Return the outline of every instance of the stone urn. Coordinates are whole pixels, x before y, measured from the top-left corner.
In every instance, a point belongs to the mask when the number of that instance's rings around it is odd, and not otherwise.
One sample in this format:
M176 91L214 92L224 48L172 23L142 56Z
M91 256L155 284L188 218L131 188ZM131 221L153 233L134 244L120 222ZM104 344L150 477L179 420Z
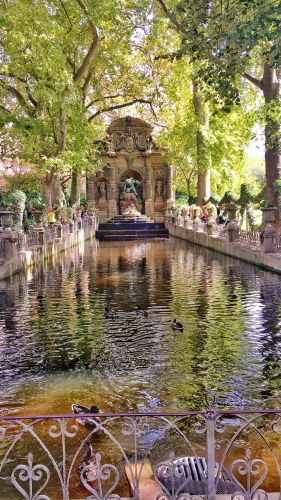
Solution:
M237 209L238 211L237 207L233 206L229 206L227 209L227 215L229 220L232 221L236 219L237 213Z
M278 208L276 207L269 207L267 208L262 208L262 222L266 224L270 224L275 222L276 221L276 217L278 210Z
M15 212L11 211L0 211L0 215L1 223L2 227L7 228L9 228L13 226L13 216Z
M43 212L42 210L35 210L33 213L34 218L36 225L40 226L42 222L42 218Z

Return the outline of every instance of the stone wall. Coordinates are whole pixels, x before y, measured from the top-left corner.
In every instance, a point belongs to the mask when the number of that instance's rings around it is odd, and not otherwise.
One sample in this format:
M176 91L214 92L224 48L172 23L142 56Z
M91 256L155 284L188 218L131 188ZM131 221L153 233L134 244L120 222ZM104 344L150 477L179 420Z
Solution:
M61 238L57 238L51 241L46 242L42 245L36 245L28 249L22 250L8 260L4 260L0 266L0 279L3 279L37 264L57 255L61 252L66 251L67 249L76 245L84 246L84 241L92 238L95 236L95 232L97 228L97 221L94 216L91 224L86 224L79 229L75 229L73 233L63 234Z
M242 245L238 242L230 242L225 238L208 234L204 232L183 227L170 222L166 222L166 226L169 231L169 234L176 237L193 243L227 255L259 266L269 270L281 273L281 253L266 253L262 250L258 249L256 250Z

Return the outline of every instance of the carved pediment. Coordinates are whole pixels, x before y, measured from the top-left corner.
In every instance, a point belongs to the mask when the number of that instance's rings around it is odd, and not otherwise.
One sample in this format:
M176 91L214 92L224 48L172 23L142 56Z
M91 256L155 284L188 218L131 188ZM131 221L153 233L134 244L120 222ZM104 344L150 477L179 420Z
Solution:
M107 151L110 154L123 150L129 153L136 151L146 152L151 150L152 143L152 139L151 135L152 131L152 127L144 121L137 118L127 116L127 117L118 119L113 122L108 129Z

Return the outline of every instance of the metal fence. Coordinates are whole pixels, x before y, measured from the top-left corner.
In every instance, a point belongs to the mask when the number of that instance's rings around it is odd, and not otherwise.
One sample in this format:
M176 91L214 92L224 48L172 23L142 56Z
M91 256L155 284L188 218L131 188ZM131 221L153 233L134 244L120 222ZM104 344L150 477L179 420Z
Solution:
M26 247L29 248L33 246L37 246L39 243L39 236L38 231L31 231L31 232L26 234Z
M85 228L91 226L93 222L92 219L90 219L86 217L85 216L82 220L82 224L83 228Z
M275 236L274 234L273 244L273 248L274 252L281 252L281 236L276 234Z
M25 246L25 235L23 234L18 233L16 243L16 248L17 252L19 252L23 250Z
M45 240L46 242L55 240L57 236L57 231L55 226L51 226L45 233Z
M261 243L260 232L256 231L248 231L239 229L239 235L238 239L241 244L251 247L254 247L258 249L261 247Z
M5 252L5 244L6 238L3 238L0 234L0 258L5 258L6 253Z
M68 234L70 231L69 227L69 223L64 223L62 226L62 230L63 234Z
M213 500L220 494L228 494L231 498L266 499L269 492L281 492L281 410L239 411L218 410L209 405L206 410L200 412L149 414L104 414L97 418L96 414L80 416L79 422L73 415L26 417L2 417L0 431L1 439L0 456L0 498L48 499L80 499L115 500L124 498L166 500L185 500L197 495Z

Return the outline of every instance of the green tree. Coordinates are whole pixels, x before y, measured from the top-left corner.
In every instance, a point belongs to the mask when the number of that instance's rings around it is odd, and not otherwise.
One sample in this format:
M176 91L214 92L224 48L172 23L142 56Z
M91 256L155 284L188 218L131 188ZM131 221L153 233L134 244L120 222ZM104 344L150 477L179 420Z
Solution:
M265 157L267 196L269 201L276 204L276 194L273 187L274 180L281 177L280 128L280 85L281 39L280 32L281 2L268 0L229 0L225 2L218 0L210 3L203 0L199 0L196 4L191 0L172 1L168 3L163 0L157 0L171 24L177 31L181 38L180 53L188 53L192 60L203 63L199 74L208 84L212 85L218 95L222 97L227 105L239 101L239 79L243 77L261 91L265 101L265 142L266 148ZM252 69L254 73L248 73Z
M72 0L67 3L59 0L49 1L34 1L25 0L5 3L2 18L1 44L3 48L3 58L0 70L0 89L2 101L1 112L1 122L6 134L18 140L18 151L22 157L30 158L44 173L43 193L49 201L60 201L62 197L61 176L64 182L69 178L68 173L72 176L71 198L74 203L79 196L78 187L78 177L80 173L100 167L94 142L105 128L100 119L102 114L121 109L139 102L149 102L141 97L140 76L137 71L135 76L130 78L132 63L129 58L132 35L135 29L135 20L126 15L127 2L114 0L106 3L99 1L93 6L90 1Z

